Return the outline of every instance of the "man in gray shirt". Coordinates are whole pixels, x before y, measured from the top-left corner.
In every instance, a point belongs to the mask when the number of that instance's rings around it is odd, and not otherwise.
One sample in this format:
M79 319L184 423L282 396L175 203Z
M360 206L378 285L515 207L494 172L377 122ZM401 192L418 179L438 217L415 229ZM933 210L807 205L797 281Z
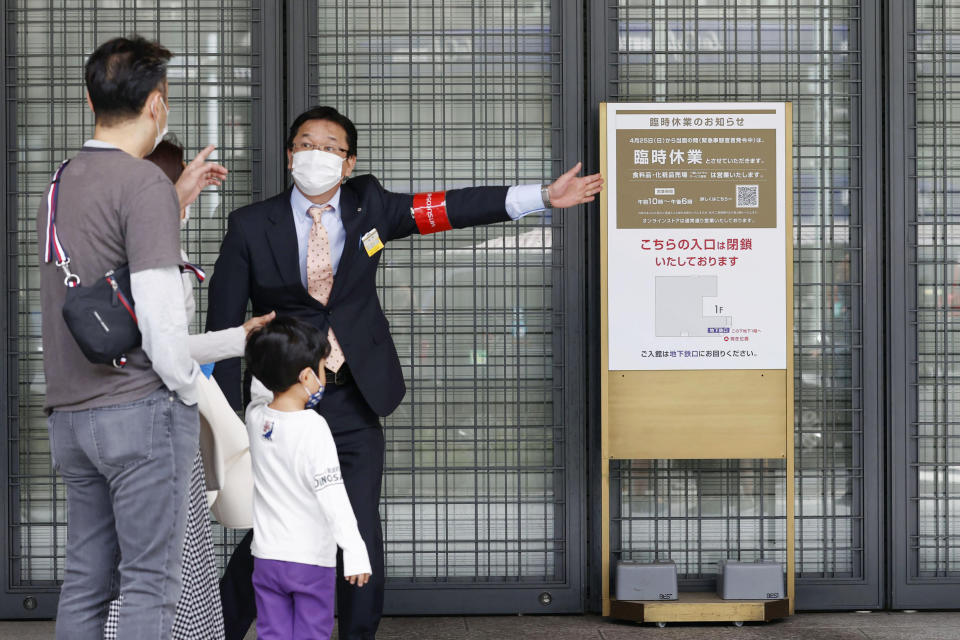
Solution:
M168 638L180 587L180 553L185 524L187 482L198 446L198 419L193 384L200 368L189 356L180 270L179 201L191 201L204 186L218 184L227 170L204 161L212 146L190 164L175 188L157 166L141 158L151 152L166 131L168 115L166 68L172 54L158 44L137 37L111 39L90 56L85 70L88 101L95 114L95 134L63 170L58 187L56 218L57 236L70 257L69 268L83 284L92 284L110 270L128 263L143 347L129 351L127 365L121 368L87 361L60 315L66 292L64 274L55 261L45 262L48 205L45 197L38 212L44 357L52 459L67 488L68 529L66 567L57 617L57 638L101 640L109 602L122 592L124 596L117 636L141 640Z

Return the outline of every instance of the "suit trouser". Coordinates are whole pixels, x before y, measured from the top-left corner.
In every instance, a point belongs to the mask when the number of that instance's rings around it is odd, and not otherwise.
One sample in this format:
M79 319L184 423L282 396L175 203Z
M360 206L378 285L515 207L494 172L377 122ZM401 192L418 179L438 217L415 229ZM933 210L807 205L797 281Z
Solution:
M384 600L385 577L383 540L379 509L385 449L383 430L378 427L342 433L334 433L345 486L356 516L359 531L366 545L372 569L371 579L363 588L352 585L342 578L343 574L342 552L338 552L338 576L337 589L339 636L341 640L365 640L374 638L382 615Z
M383 545L379 506L385 451L384 437L376 417L362 399L355 385L336 386L328 379L327 389L319 411L332 427L346 490L356 517L359 531L366 544L373 573L368 584L362 588L351 585L343 579L342 557L338 552L337 586L337 605L339 636L341 640L365 640L374 638L382 614L385 582ZM252 583L253 558L249 550L253 532L249 532L234 551L221 582L221 597L224 609L226 640L243 640L256 615ZM343 426L361 426L355 429L343 430Z
M196 406L187 407L165 388L133 403L79 411L54 411L48 420L53 464L66 483L68 516L66 571L59 602L56 630L57 639L102 640L109 603L122 591L125 599L119 618L118 637L144 640L169 638L181 582L181 550L187 514L187 485L198 446L199 424Z

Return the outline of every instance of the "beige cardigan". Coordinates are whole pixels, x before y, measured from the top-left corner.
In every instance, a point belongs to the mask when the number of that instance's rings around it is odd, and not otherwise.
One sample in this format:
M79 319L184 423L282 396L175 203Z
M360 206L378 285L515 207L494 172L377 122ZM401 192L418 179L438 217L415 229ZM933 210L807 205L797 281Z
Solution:
M200 416L200 451L204 469L208 500L215 516L224 526L232 528L252 528L253 481L247 432L244 424L229 405L216 382L201 375L194 382ZM224 330L188 335L188 345L191 357L199 363L208 363L243 355L246 341L245 329L241 326ZM184 304L188 318L192 318L197 310L193 295L194 275L184 272L183 277ZM187 261L186 253L182 253L183 260Z

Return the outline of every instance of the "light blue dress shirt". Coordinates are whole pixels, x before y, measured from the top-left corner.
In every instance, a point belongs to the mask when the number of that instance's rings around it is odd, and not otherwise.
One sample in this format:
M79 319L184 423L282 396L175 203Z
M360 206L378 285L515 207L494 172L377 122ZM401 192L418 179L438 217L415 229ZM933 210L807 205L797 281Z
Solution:
M307 212L311 206L315 206L295 185L291 192L290 201L293 213L298 243L300 273L303 286L307 288L307 256L309 237L314 221ZM329 202L317 206L330 205L334 209L321 215L321 222L327 232L330 246L332 269L336 275L345 244L346 234L341 217L340 198L341 192L339 188ZM533 212L544 209L539 184L511 186L506 195L505 208L509 216L515 220Z

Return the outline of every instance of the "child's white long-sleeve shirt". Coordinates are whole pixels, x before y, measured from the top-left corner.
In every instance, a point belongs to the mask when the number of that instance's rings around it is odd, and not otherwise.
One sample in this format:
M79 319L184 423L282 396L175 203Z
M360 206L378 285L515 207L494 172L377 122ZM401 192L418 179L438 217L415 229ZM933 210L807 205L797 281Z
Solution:
M251 401L246 412L255 488L253 508L254 530L252 553L258 558L335 567L337 547L343 548L344 576L372 572L367 551L357 527L355 516L343 483L335 444L327 422L313 410L291 412L274 410L267 406L273 399L273 394L254 377L251 388Z

